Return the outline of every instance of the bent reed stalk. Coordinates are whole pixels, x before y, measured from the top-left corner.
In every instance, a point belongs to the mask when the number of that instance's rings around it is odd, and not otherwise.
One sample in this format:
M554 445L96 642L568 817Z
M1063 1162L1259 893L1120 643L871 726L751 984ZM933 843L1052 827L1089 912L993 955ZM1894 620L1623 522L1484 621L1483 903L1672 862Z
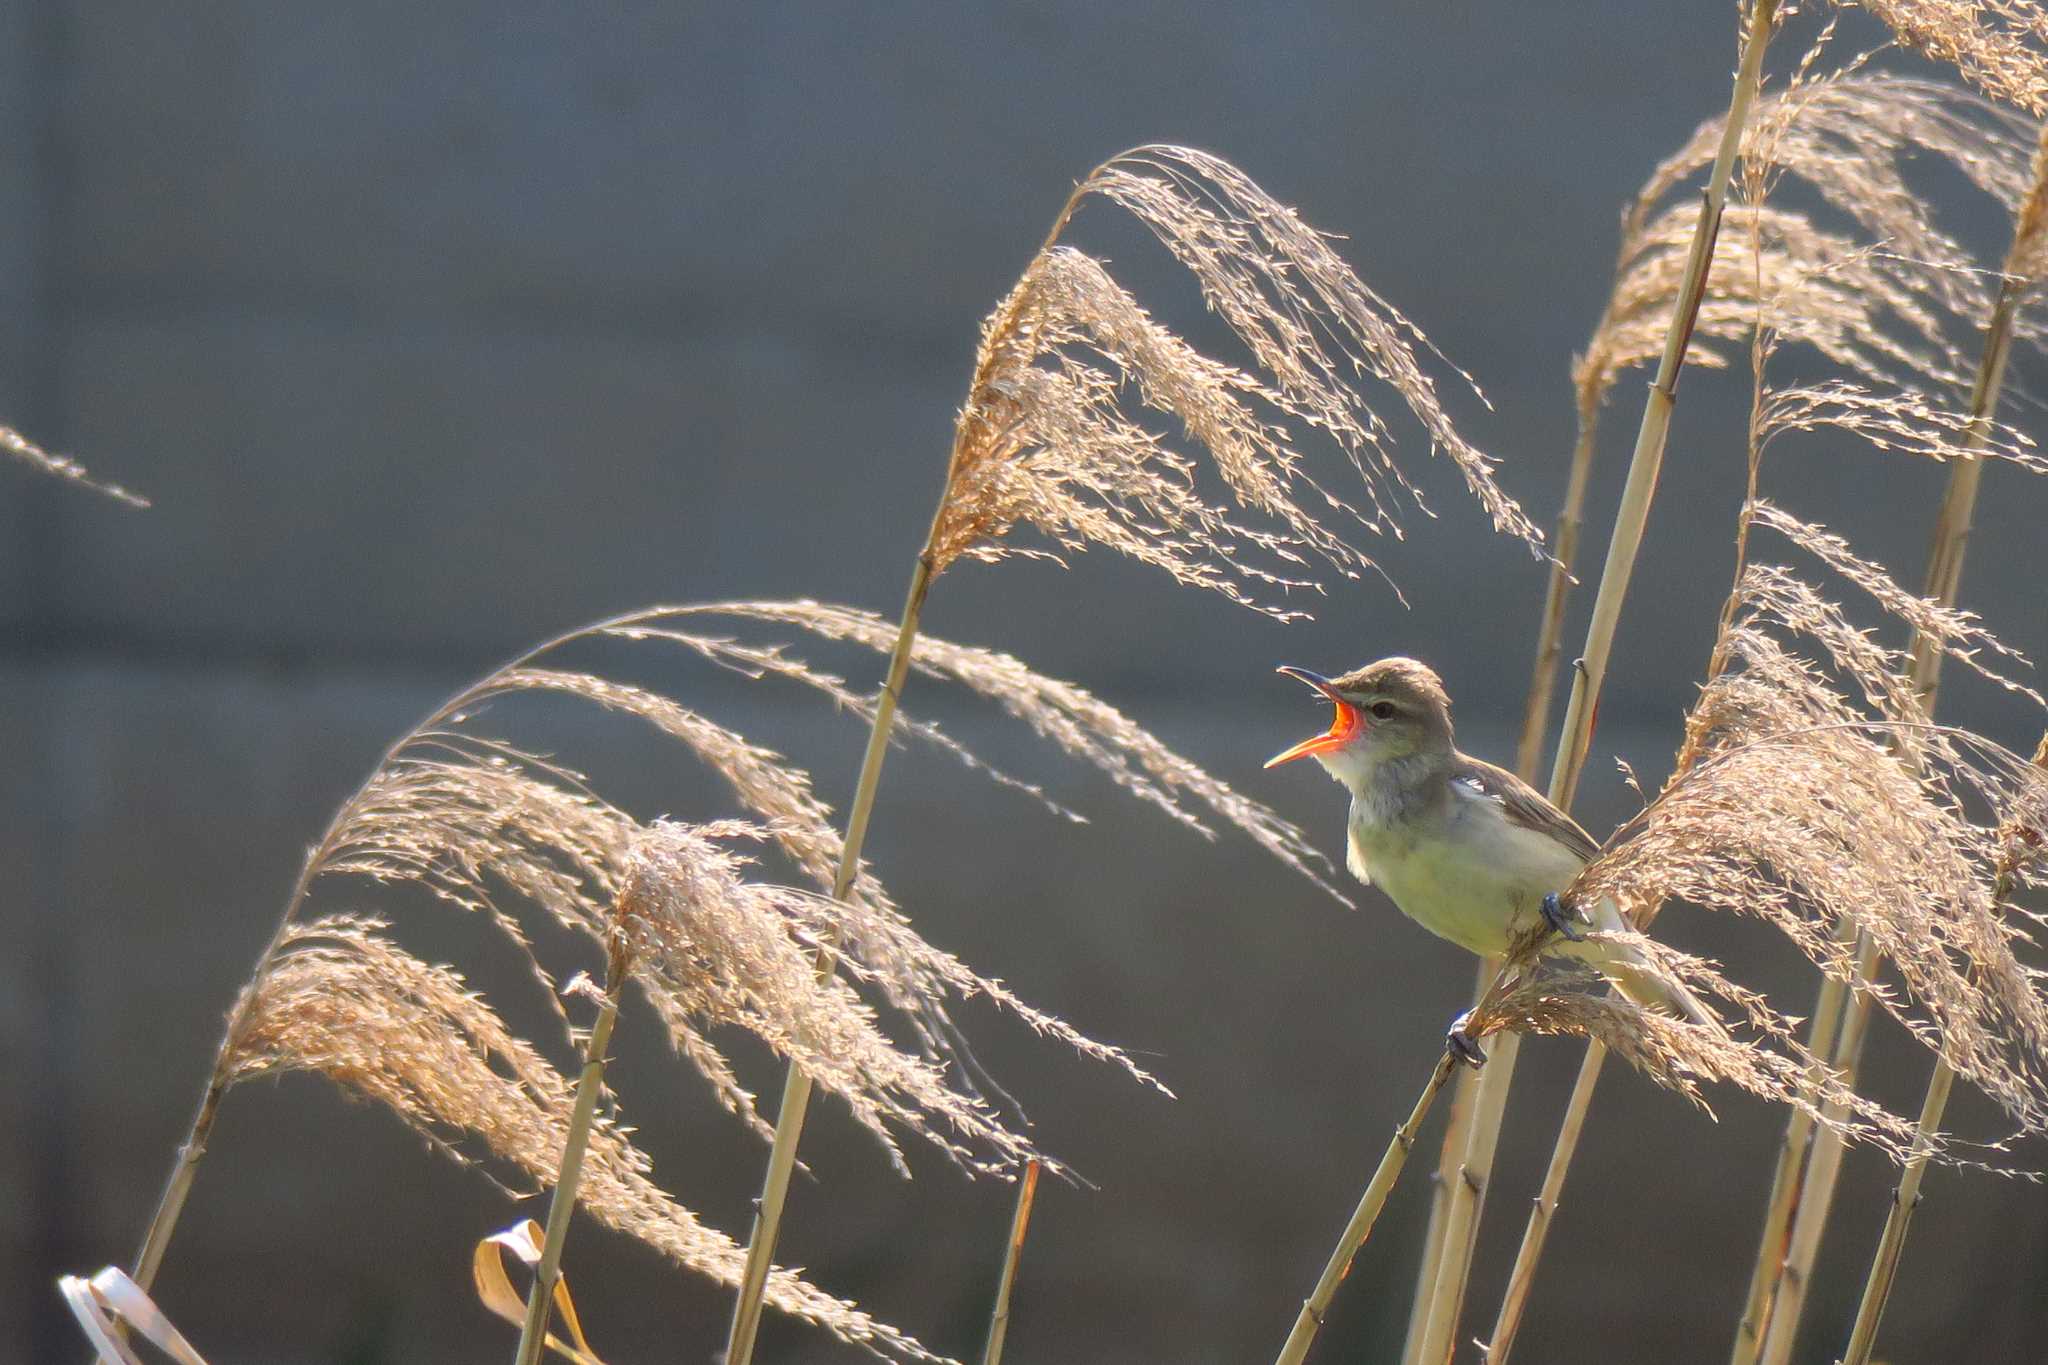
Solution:
M1598 416L1605 392L1599 376L1590 374L1576 385L1577 430L1562 507L1554 530L1553 553L1514 770L1523 780L1533 782L1543 756L1543 739L1554 699L1566 609L1575 580L1571 572L1576 557L1590 472L1597 446ZM1457 1179L1479 1074L1468 1070L1457 1077L1437 1167L1432 1174L1432 1199L1401 1364L1415 1365L1427 1325L1431 1289L1440 1259L1452 1180ZM1475 1006L1482 1000L1503 963L1490 956L1479 962L1473 996Z
M991 1311L990 1322L980 1365L999 1365L1008 1331L1012 1293L1018 1266L1029 1228L1043 1162L1033 1159L1027 1163L1018 1181L1018 1189L1005 1247L1005 1254Z
M586 1039L570 1122L545 1222L541 1259L535 1268L514 1365L537 1365L545 1348L547 1329L570 1223L577 1200L583 1166L607 1060L607 1050L618 1012L619 997L625 983L627 950L623 936L616 933L609 951L602 1006Z
M1191 148L1152 144L1112 157L1076 184L1019 281L984 324L940 499L914 573L849 821L837 893L851 885L886 747L887 719L909 666L921 610L933 578L960 558L1049 557L1099 544L1285 620L1299 613L1259 605L1252 592L1294 587L1310 553L1352 578L1374 565L1295 500L1304 492L1374 528L1392 528L1391 500L1416 492L1385 449L1385 426L1352 385L1361 375L1376 378L1400 396L1498 528L1537 546L1542 535L1492 479L1493 462L1456 432L1414 347L1428 345L1417 329L1362 282L1319 234L1230 164ZM1102 197L1135 216L1198 282L1205 302L1252 355L1252 373L1213 361L1153 320L1098 259L1059 242L1081 201ZM727 1365L748 1365L810 1090L808 1078L790 1068L728 1342ZM1343 451L1371 500L1371 516L1356 512L1306 471L1290 439L1296 428L1315 428ZM1237 510L1195 492L1193 463L1124 411L1125 396L1171 418L1212 457ZM1054 550L1011 549L1004 540L1020 524L1039 530ZM1279 533L1240 525L1239 511L1257 512L1281 524ZM1247 548L1275 557L1277 568L1246 562Z
M1761 64L1774 29L1777 0L1754 0L1730 103L1694 230L1686 275L1668 325L1656 377L1650 387L1592 614L1581 668L1577 668L1554 760L1548 797L1561 809L1569 808L1590 747L1598 702L1622 606L1645 531L1676 400L1676 386L1701 303L1744 127L1761 85ZM1497 1145L1517 1049L1517 1034L1500 1037L1490 1065L1481 1075L1459 1180L1452 1184L1444 1237L1423 1339L1416 1358L1420 1365L1440 1365L1452 1352L1467 1287L1479 1216Z
M1783 1365L1792 1351L1839 1174L1842 1153L1840 1139L1809 1124L1797 1132L1790 1126L1780 1152L1759 1253L1730 1365ZM2048 185L2039 175L2016 224L2015 239L1984 335L1982 352L1971 395L1966 445L1981 447L1997 414L2020 304L2028 284L2021 271L2033 237L2039 235ZM1923 596L1950 608L1956 604L1985 460L1981 456L1953 461L1935 524ZM1831 977L1824 979L1815 1009L1816 1030L1829 1018L1840 1018L1828 1049L1815 1048L1835 1070L1854 1077L1871 1008L1868 994ZM1852 1333L1865 1335L1864 1352L1870 1350L1904 1238L1908 1212L1894 1226L1889 1216ZM1943 650L1918 632L1912 640L1909 680L1931 719L1938 699ZM1922 1105L1921 1145L1945 1112L1948 1080L1939 1061ZM1857 941L1855 982L1872 980L1880 957L1867 937ZM1910 1181L1916 1201L1925 1155L1902 1176L1901 1189ZM1886 1245L1895 1241L1889 1252L1893 1268L1885 1271Z
M1457 1060L1446 1049L1415 1102L1406 1120L1396 1128L1369 1182L1310 1296L1306 1299L1276 1360L1276 1365L1302 1365L1341 1282L1348 1273L1353 1258L1367 1240L1380 1213L1407 1160L1418 1131L1436 1097L1450 1077Z
M1922 1197L1920 1189L1933 1148L1933 1138L1942 1121L1956 1074L1944 1059L1938 1059L1929 1079L1915 1131L1911 1153L1895 1188L1848 1341L1838 1365L1869 1365L1883 1314L1893 1289L1909 1226ZM2026 843L2029 836L2038 841L2041 833L2018 823L2011 826L1997 871L1993 891L1994 909L2003 909L2016 888L2019 868L2036 851ZM2037 769L2048 770L2048 733L2044 735L2031 761Z
M813 1085L809 1076L793 1062L788 1066L768 1161L748 1243L748 1252L728 1337L725 1357L729 1365L745 1365L751 1358L760 1323L766 1287ZM924 604L934 575L930 538L917 558L875 711L849 816L832 893L834 900L844 900L855 883L897 705L908 671ZM835 944L821 944L815 961L821 979L835 972Z

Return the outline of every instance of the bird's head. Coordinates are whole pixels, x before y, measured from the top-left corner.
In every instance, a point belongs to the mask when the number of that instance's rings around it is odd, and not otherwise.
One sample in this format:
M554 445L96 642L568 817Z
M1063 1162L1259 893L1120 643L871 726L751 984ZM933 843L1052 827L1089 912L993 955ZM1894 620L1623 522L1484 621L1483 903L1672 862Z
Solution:
M1268 768L1306 756L1314 756L1335 778L1356 790L1384 762L1451 752L1453 740L1449 698L1436 672L1416 660L1391 656L1332 679L1303 668L1284 666L1277 670L1310 685L1336 708L1330 729L1296 744L1267 762Z

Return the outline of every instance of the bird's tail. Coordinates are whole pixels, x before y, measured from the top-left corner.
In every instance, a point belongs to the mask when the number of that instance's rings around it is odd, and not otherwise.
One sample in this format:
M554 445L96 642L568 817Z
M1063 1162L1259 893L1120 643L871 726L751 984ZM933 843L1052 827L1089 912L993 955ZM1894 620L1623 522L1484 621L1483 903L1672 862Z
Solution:
M1653 969L1633 946L1611 942L1564 945L1563 952L1586 962L1606 976L1625 997L1643 1008L1657 1010L1725 1034L1727 1026L1686 986ZM1612 903L1602 901L1594 918L1595 927L1606 932L1624 931L1629 927Z
M1658 1010L1713 1029L1717 1032L1725 1032L1725 1025L1686 987L1655 972L1638 960L1611 959L1596 964L1624 996L1643 1008Z

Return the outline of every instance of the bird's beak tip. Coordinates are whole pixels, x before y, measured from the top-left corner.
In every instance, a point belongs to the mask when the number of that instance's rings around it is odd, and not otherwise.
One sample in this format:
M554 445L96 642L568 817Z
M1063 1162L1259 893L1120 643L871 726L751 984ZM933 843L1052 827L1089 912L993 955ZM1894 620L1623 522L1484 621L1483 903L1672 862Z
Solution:
M1291 665L1281 665L1276 672L1297 678L1321 693L1336 708L1330 731L1309 738L1268 760L1263 767L1267 769L1304 757L1333 751L1348 743L1358 732L1360 725L1356 710L1339 695L1332 680L1314 671Z

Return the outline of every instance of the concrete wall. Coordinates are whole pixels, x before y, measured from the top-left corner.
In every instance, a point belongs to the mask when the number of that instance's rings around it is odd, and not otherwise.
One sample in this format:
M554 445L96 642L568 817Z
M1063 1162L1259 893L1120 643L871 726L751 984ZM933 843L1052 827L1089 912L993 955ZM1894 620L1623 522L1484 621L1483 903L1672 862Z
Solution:
M13 887L0 906L0 1053L10 1065L0 1159L0 1358L75 1355L50 1277L129 1257L202 1078L215 1032L310 839L384 744L451 685L562 626L645 601L809 594L892 611L938 477L980 317L1009 285L1074 177L1131 142L1178 139L1226 153L1317 224L1489 391L1457 412L1543 520L1559 498L1571 420L1563 376L1601 302L1620 199L1725 96L1734 27L1723 6L1008 6L86 5L10 0L0 24L0 415L157 500L144 514L0 466L0 861ZM985 711L937 694L915 698L990 755L1048 780L1096 821L1076 831L925 757L892 767L871 852L928 934L1092 1032L1152 1053L1179 1102L1148 1096L989 1017L973 1021L984 1059L1031 1108L1043 1140L1101 1187L1045 1193L1010 1336L1015 1359L1245 1361L1272 1349L1470 979L1468 964L1372 899L1348 916L1235 840L1206 845L1041 756ZM1411 610L1372 583L1333 596L1314 625L1283 628L1115 562L960 568L934 597L932 625L1095 687L1221 774L1337 842L1338 795L1311 773L1256 768L1313 715L1270 668L1283 660L1334 668L1397 649L1436 660L1458 697L1468 747L1505 758L1542 579L1408 439L1403 449L1440 515L1383 550ZM483 1359L510 1341L468 1298L466 1249L514 1211L387 1119L307 1080L236 1094L162 1282L166 1304L215 1361ZM1620 1074L1590 1130L1525 1337L1526 1358L1719 1359L1740 1295L1779 1115L1722 1095L1718 1124ZM976 1350L1008 1198L926 1159L907 1187L828 1105L792 1217L787 1258L950 1354ZM1690 379L1582 813L1598 828L1629 808L1606 753L1661 772L1726 580L1744 385L1704 373ZM2022 1359L2038 1352L2048 1200L2031 1187L1942 1173L1932 1179L1885 1344L1897 1358ZM743 1233L759 1155L628 1017L617 1049L628 1110L676 1191L720 1226ZM571 1254L587 1321L609 1359L709 1359L722 1340L725 1299L592 1227ZM1777 495L1914 577L1939 475L1822 449L1774 470ZM2016 645L2048 653L2035 571L2042 492L1994 475L1969 596ZM1529 1048L1473 1297L1485 1327L1577 1050ZM1401 1330L1425 1190L1404 1186L1332 1319L1328 1358L1383 1359ZM847 792L858 733L715 676L679 668L659 679ZM1890 1185L1880 1162L1853 1155L1812 1315L1811 1359L1831 1359ZM389 909L419 951L459 961L525 1026L545 1019L478 927L408 900L337 889L324 905ZM689 808L694 789L628 731L588 720L562 743L646 815ZM1162 316L1213 338L1185 281L1104 209L1078 226ZM1757 934L1671 922L1802 1008L1805 979ZM1887 1035L1872 1062L1880 1094L1910 1106L1925 1063ZM1963 683L1955 716L2024 746L2024 712ZM1618 393L1591 524L1610 516L1636 390ZM770 1324L776 1358L845 1358L815 1334ZM1997 224L1959 200L1962 230L1995 251ZM775 1070L743 1050L750 1079L772 1095Z

